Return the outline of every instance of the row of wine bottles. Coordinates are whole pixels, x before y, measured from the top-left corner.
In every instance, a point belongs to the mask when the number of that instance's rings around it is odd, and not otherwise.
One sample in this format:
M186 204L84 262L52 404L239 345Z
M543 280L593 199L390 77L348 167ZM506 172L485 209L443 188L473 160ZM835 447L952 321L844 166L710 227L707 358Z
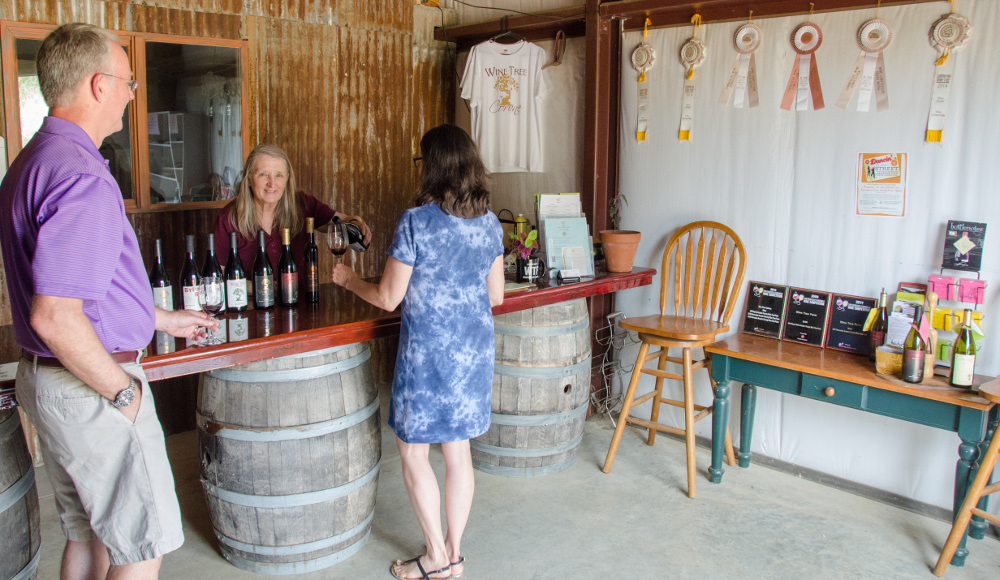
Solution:
M258 232L258 247L250 278L248 277L238 253L236 232L230 233L229 254L224 271L220 266L215 253L214 234L208 234L207 254L201 269L197 264L194 253L194 236L186 235L186 257L181 273L181 292L183 309L201 311L198 298L203 278L213 277L225 280L226 294L226 310L230 312L242 312L247 310L252 289L254 308L265 309L274 306L275 302L283 306L295 306L299 300L299 273L292 255L289 229L283 228L281 232L283 248L275 271L266 252L266 240L263 230ZM317 303L319 296L318 265L319 254L315 239L313 218L306 218L307 241L304 248L303 267L305 271L304 298L309 302ZM174 310L172 282L163 265L161 239L156 239L153 263L149 278L154 297L154 305L166 310Z
M958 329L956 338L952 345L950 385L958 387L972 387L976 354L976 347L972 333L972 312L966 308L962 326ZM903 345L902 378L905 382L918 383L923 382L928 349L927 343L919 331L923 318L922 306L916 306L914 319ZM883 288L880 296L877 313L870 330L871 343L870 358L873 362L876 357L876 350L885 343L888 326L887 294Z

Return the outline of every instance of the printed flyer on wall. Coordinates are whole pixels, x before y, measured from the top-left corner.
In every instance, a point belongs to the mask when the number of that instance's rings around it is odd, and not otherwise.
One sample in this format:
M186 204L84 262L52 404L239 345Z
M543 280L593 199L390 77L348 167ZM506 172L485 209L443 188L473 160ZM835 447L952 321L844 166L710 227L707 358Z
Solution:
M856 215L901 217L905 216L905 200L907 176L907 153L858 153L856 189Z

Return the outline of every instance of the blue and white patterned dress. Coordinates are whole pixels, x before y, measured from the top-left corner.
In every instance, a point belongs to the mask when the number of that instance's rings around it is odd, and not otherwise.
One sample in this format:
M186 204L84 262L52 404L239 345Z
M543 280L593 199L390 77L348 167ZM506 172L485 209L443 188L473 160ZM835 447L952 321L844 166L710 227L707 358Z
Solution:
M401 307L401 327L389 414L389 425L400 439L408 443L439 443L469 439L484 433L490 426L491 389L494 366L494 330L486 279L493 262L503 253L501 225L491 211L477 218L466 219L448 215L435 202L406 210L398 221L388 255L414 268Z

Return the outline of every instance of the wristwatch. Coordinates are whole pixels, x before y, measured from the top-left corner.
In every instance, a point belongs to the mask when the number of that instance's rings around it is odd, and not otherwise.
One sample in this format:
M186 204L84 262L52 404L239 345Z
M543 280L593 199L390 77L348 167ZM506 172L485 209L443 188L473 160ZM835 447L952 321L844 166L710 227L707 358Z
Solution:
M139 387L139 383L136 378L129 375L129 385L117 394L114 401L112 402L113 406L120 409L128 406L133 402L136 391Z

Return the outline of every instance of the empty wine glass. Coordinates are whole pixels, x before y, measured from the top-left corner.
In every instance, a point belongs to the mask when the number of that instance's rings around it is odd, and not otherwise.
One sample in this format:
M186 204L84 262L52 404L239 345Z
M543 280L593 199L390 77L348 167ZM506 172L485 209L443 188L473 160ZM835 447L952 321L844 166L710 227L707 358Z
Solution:
M202 278L198 294L198 300L202 310L214 320L216 315L224 309L225 305L225 290L224 281L221 277L213 276L207 276ZM203 344L210 345L216 345L226 342L210 331Z
M334 221L329 227L327 233L327 240L330 251L335 255L335 263L339 261L339 257L343 255L349 247L349 243L346 235L338 221Z

